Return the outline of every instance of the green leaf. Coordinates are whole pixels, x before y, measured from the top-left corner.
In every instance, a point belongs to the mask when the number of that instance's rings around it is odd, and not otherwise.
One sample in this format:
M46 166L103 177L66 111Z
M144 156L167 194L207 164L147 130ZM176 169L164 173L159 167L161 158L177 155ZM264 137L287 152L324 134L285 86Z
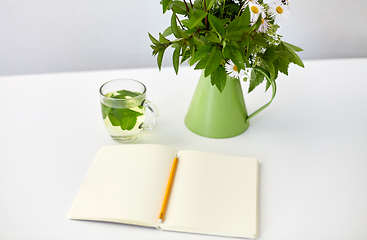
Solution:
M162 62L165 50L167 49L165 48L161 50L158 54L157 59L157 63L159 70L161 70Z
M180 64L181 64L185 61L190 57L190 51L188 51L189 47L188 49L188 44L185 42L181 49L181 58L182 56L181 60Z
M139 112L129 109L111 108L111 110L108 116L110 121L113 126L120 126L122 130L132 130L136 124L137 120L137 118L143 114Z
M165 43L170 43L170 41L164 37L160 32L159 34L159 41L164 44Z
M196 48L194 43L194 39L195 38L191 37L189 43L190 52L190 56L193 56L196 50Z
M133 129L135 126L137 121L137 117L136 117L132 115L127 115L129 116L124 117L120 123L120 128L123 130L128 130L128 131Z
M196 46L204 46L205 44L203 41L194 35L195 36L192 36L194 43Z
M265 48L268 47L268 44L265 37L262 35L255 35L254 39L253 40L254 44L256 44L257 45Z
M181 38L182 36L181 29L178 28L180 27L178 27L176 19L177 15L174 13L173 12L171 19L171 28L173 33L176 38Z
M174 69L175 69L176 75L178 74L179 65L180 61L179 60L181 48L181 46L180 46L176 48L175 49L173 53L173 57L172 57Z
M234 31L231 31L224 35L223 38L227 40L238 41L244 40L243 39L244 37L247 32L248 31L242 30L238 30Z
M292 56L290 60L292 62L299 66L304 68L304 65L301 59L300 58L293 49L295 46L284 42L280 42L285 46L285 48Z
M150 46L153 50L152 55L154 56L160 51L158 50L157 50L155 45L150 45Z
M202 59L207 56L210 51L212 50L213 46L209 45L206 45L200 48L198 48L198 49L194 54L190 60L190 65L192 65L196 63L198 61Z
M187 50L187 47L186 50L182 53L182 57L181 61L180 65L181 64L186 61L186 60L190 58L191 54L190 56L190 51Z
M168 9L168 8L172 2L172 0L162 0L163 13L165 13Z
M209 58L209 54L206 55L206 56L199 61L196 65L194 69L196 70L199 69L204 69L206 66Z
M211 79L211 83L214 87L214 84L220 92L223 92L224 88L226 84L227 79L227 75L225 70L223 66L219 66L213 73L213 74L210 75Z
M189 53L191 58L194 54L196 50L196 47L195 46L193 37L191 37L189 41Z
M185 19L181 20L181 22L186 28L190 28L191 24L190 23L190 19Z
M173 1L172 5L171 6L171 7L173 11L174 12L178 14L185 15L188 13L187 10L186 5L181 1Z
M227 33L235 29L237 26L240 19L241 18L237 17L231 22L230 22L226 28Z
M111 111L110 115L111 113L116 119L120 121L123 118L124 114L124 113L126 109L118 108L112 108Z
M205 11L201 10L192 10L192 7L190 10L189 20L188 25L187 27L192 28L199 24L207 15L207 13Z
M223 59L229 59L230 57L231 52L230 47L230 45L225 45L225 47L223 49Z
M206 9L211 9L216 0L207 0L206 3Z
M237 48L241 54L245 64L248 66L250 66L249 60L246 56L245 48L246 50L248 47L248 40L246 39L242 40L244 41L238 42L237 43L239 47Z
M218 18L213 15L209 13L208 15L208 19L211 26L220 36L223 36L225 33L225 29L222 23Z
M232 61L238 68L238 70L243 69L245 69L244 61L242 55L238 49L234 47L231 47L230 45L230 57Z
M136 92L135 92L127 90L120 90L116 92L120 95L118 95L113 97L111 96L113 98L123 99L127 99L127 97L131 97L129 98L135 97L140 95L142 93Z
M298 52L303 51L303 49L301 48L286 42L282 41L284 45L288 48L291 48L293 51Z
M255 69L256 68L252 69L251 74L250 82L248 92L249 93L255 89L258 85L262 83L264 79L264 75L258 73Z
M111 113L109 114L108 115L109 120L113 126L120 126L120 121Z
M242 12L239 18L238 24L237 26L248 28L249 28L250 24L250 18L251 14L250 12L249 5L247 5L247 7Z
M129 109L119 109L122 110L122 117L120 120L120 126L122 130L132 130L135 126L137 122L137 118L143 114L133 110Z
M260 66L261 66L266 69L270 76L270 80L275 80L277 76L277 71L273 63L278 57L277 53L276 52L276 46L269 46L263 54L259 54L258 56L260 59Z
M162 44L156 39L148 32L149 37L153 44L158 45Z
M214 47L211 52L210 51L209 58L207 64L205 68L204 76L206 77L213 73L218 67L221 63L222 59L222 54L221 50L220 50L215 47Z
M262 62L261 60L261 66L265 68L269 74L270 76L270 80L275 80L277 74L275 70L275 68L273 62L269 61L265 60L267 59L261 58Z
M119 126L124 130L130 130L134 127L137 120L137 117L143 115L142 113L134 111L134 110L126 108L115 108L109 107L103 104L102 105L102 114L104 119L108 116L109 120L113 126ZM107 96L111 98L118 99L123 99L123 100L132 98L140 95L142 93L125 90L120 90L116 92L108 94Z
M236 16L241 12L240 8L242 7L242 3L239 3L244 1L240 0L242 1L236 0L226 1L222 0L222 1L224 4L225 5L223 10L222 13L225 13L223 14L228 15L228 19L232 19Z
M111 109L112 108L105 105L102 103L101 102L101 106L102 116L104 120L108 115Z
M278 45L276 49L276 54L277 52L278 58L274 61L274 65L277 70L285 74L286 75L288 75L288 68L290 63L290 59L292 56L288 51L284 50L282 50L282 45Z
M207 40L213 43L219 43L222 41L218 38L217 34L210 32L208 32L205 36Z
M133 92L128 90L117 90L119 91L108 93L107 92L106 97L117 99L126 99L138 96L142 93L137 92Z
M171 27L172 26L170 26L166 28L162 35L165 37L166 37L172 34L173 33Z
M262 56L262 58L266 60L267 62L271 62L275 61L278 57L278 56L276 52L276 46L272 46L268 47Z

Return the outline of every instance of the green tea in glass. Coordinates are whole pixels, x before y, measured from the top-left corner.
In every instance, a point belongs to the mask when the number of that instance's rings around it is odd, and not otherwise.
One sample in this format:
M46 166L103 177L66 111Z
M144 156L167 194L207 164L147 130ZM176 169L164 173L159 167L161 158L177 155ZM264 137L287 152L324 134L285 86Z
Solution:
M116 79L105 83L101 86L100 91L101 110L104 124L110 136L116 141L122 143L131 142L137 139L141 130L152 130L156 125L159 116L157 107L152 103L146 99L146 89L145 85L138 81L130 79ZM145 122L146 108L152 113L152 120L150 124L146 124Z

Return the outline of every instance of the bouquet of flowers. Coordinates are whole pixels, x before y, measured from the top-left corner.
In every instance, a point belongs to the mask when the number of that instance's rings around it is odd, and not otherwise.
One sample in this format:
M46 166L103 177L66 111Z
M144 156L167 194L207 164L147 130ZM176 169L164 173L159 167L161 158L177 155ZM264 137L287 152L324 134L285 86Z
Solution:
M296 53L303 49L281 40L282 36L276 33L282 21L287 20L291 11L288 0L277 0L269 4L261 0L162 0L163 13L172 10L170 26L156 39L148 32L152 44L153 56L157 56L158 66L161 70L163 56L167 47L173 47L173 66L177 75L179 69L179 65L186 61L196 69L203 69L205 77L210 76L211 84L216 86L221 93L226 85L227 75L236 78L246 81L249 79L249 93L266 79L266 91L275 81L279 72L288 75L288 69L290 62L304 67L302 60Z

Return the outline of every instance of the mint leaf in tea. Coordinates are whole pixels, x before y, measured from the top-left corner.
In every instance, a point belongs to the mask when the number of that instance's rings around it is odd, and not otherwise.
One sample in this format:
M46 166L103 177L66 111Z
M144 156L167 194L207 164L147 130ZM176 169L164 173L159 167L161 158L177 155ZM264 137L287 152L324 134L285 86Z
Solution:
M137 135L140 131L140 126L144 121L144 107L139 104L131 108L127 108L111 107L101 103L102 115L105 125L107 129L111 136L135 135L134 134L135 131ZM117 91L105 94L105 96L113 99L117 99L128 100L141 94L139 93L126 90Z

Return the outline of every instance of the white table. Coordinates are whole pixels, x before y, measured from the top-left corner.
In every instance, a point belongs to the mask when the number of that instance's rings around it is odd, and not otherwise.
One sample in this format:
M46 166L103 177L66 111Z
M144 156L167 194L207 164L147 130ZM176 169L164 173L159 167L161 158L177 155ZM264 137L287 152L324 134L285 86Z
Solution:
M148 89L148 98L157 105L160 111L160 121L156 129L150 132L144 132L134 144L145 143L163 144L178 149L199 150L231 155L255 157L260 161L260 239L298 239L367 239L367 94L366 59L347 59L343 60L327 60L305 61L306 69L291 65L289 77L282 75L278 78L278 93L270 107L251 120L250 128L242 135L228 139L209 139L194 134L185 127L183 120L200 74L188 67L182 67L177 77L172 68L164 68L160 73L156 68L0 77L0 108L2 112L0 122L0 239L69 239L227 239L219 237L159 231L148 228L118 224L68 220L66 216L99 148L105 145L117 144L108 136L101 119L98 89L107 80L124 77L137 79L145 83ZM270 92L264 93L264 87L260 86L254 93L244 96L250 113L270 99Z

